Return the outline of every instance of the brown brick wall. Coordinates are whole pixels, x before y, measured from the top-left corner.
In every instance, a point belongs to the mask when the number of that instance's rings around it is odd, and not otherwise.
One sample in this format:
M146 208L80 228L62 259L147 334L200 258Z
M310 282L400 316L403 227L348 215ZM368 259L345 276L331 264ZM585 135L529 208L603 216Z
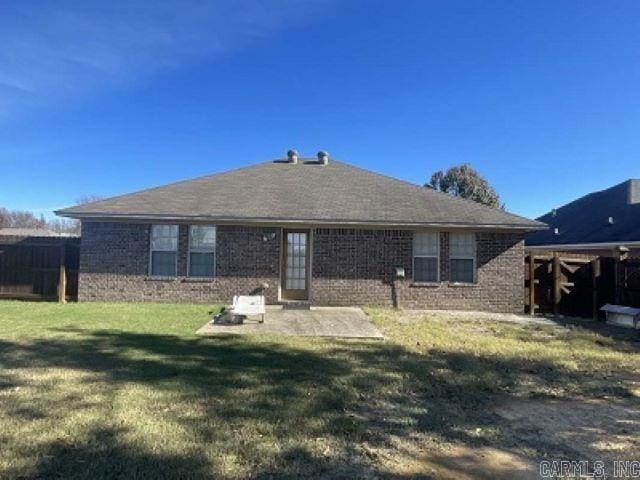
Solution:
M400 306L407 308L462 309L514 312L523 312L523 238L522 234L477 233L477 284L460 286L449 284L449 234L442 231L440 239L440 262L441 282L434 285L413 285L412 280L412 231L402 230L323 229L314 229L310 301L316 305L393 305L395 296ZM188 225L181 225L179 231L178 278L169 280L148 279L150 225L101 222L84 222L82 239L79 296L80 300L200 302L205 303L230 302L234 294L251 293L263 282L268 282L267 301L272 304L278 301L281 238L279 228L217 226L217 277L209 281L187 280ZM393 283L391 274L396 266L405 267L406 279ZM275 233L275 239L264 241L265 233Z
M449 234L442 231L440 241L440 266L441 280L438 284L418 285L412 283L412 231L385 230L372 231L352 229L316 229L314 233L314 258L312 274L312 303L326 305L369 305L392 306L395 298L401 307L408 308L479 310L519 313L523 311L523 234L477 233L477 282L472 285L454 285L449 283ZM396 266L404 267L407 278L396 282L395 289L392 284L391 273Z
M79 300L192 302L203 303L230 302L233 295L253 293L264 281L270 285L266 292L268 302L276 302L279 282L279 229L229 226L217 226L217 253L216 278L206 281L187 278L188 225L180 225L179 232L178 265L178 278L166 280L148 278L150 225L104 222L83 222L82 231L79 288ZM264 241L265 233L275 233L277 237Z

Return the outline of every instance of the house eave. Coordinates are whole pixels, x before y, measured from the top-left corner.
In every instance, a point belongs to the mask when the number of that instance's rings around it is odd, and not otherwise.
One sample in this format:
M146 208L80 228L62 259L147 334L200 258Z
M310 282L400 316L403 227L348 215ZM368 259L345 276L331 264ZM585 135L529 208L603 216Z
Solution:
M141 222L168 221L182 223L187 222L244 225L250 224L254 225L271 226L295 225L337 227L351 226L356 227L413 228L440 228L486 230L503 230L529 232L548 228L545 224L535 225L503 224L492 224L453 222L425 222L381 221L366 221L346 219L328 219L280 218L260 218L244 217L240 218L216 216L191 215L141 214L85 213L76 213L62 210L54 212L59 216L94 221L126 221Z
M599 250L616 248L622 246L627 247L640 248L640 241L617 241L613 242L587 243L561 244L530 245L525 245L526 250L544 251L555 250Z

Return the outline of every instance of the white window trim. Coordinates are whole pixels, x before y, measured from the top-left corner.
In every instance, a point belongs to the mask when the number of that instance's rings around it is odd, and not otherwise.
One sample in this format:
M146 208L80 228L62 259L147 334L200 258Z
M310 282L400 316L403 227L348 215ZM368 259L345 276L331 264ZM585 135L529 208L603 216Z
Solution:
M148 272L148 276L152 278L165 279L170 279L177 278L178 274L178 258L180 231L180 226L175 224L152 224L149 228L149 255ZM154 250L152 245L153 241L153 228L155 225L162 226L177 226L176 243L176 250ZM175 252L175 276L153 275L152 271L152 261L153 257L152 255L154 251L163 252Z
M440 283L441 279L440 264L440 258L441 254L440 249L440 232L424 231L414 231L412 241L412 282L414 283L423 284ZM423 234L425 233L431 233L436 235L437 242L436 249L436 255L437 275L436 280L431 282L429 281L415 280L415 258L434 258L434 255L416 255L414 251L415 243L414 239L416 234Z
M188 234L187 257L187 277L191 279L199 279L203 280L212 279L217 276L217 229L216 225L210 225L189 225ZM197 277L191 277L191 264L190 260L192 251L194 253L209 253L213 252L214 256L213 274L212 276L204 277L199 276ZM197 227L195 226L213 227L215 231L215 243L212 251L210 248L197 248L193 249L191 246L192 242L192 227Z
M477 283L477 237L475 232L470 233L466 232L453 232L449 234L449 239L451 239L451 236L456 234L463 235L471 235L473 238L472 246L473 244L473 252L472 256L456 255L453 254L453 250L451 247L451 240L449 243L449 260L456 259L469 260L473 261L473 282L466 282L454 281L450 279L450 283L456 285L472 285ZM451 275L451 265L449 265L449 275Z

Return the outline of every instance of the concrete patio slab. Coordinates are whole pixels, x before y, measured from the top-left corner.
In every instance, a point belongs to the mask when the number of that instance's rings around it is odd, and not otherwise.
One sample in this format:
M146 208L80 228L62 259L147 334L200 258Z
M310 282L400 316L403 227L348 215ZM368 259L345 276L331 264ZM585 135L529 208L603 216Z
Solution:
M276 306L267 308L265 323L258 323L259 317L246 319L241 325L215 324L208 322L195 333L199 335L234 334L258 334L262 333L301 336L371 339L384 339L383 335L373 324L369 318L360 308L348 307L313 307L309 310L287 309Z

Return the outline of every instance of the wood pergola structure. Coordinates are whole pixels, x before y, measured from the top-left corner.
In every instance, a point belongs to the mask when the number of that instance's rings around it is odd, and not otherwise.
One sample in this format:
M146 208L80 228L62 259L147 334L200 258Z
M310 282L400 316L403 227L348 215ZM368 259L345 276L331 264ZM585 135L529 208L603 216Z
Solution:
M58 300L61 304L77 298L77 293L80 238L76 236L26 235L12 235L0 234L0 298L28 299L41 300Z
M525 302L531 315L539 313L597 318L601 317L600 307L608 303L640 307L640 259L628 257L626 251L621 251L615 256L603 256L553 251L530 251L525 258Z

